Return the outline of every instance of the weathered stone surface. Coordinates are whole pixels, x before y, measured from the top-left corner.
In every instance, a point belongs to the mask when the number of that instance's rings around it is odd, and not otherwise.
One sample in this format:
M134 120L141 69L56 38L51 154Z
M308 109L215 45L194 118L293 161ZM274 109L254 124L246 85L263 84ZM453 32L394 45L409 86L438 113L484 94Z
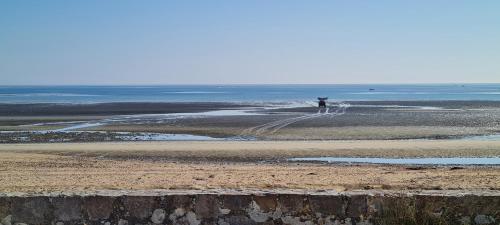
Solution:
M285 195L280 195L278 198L278 205L283 213L288 213L299 212L303 210L304 204L304 198L306 198L302 195L293 195L283 194Z
M83 208L87 213L89 220L93 220L93 221L105 219L108 219L113 211L113 204L115 200L115 198L113 197L99 196L90 196L84 198Z
M185 217L185 221L187 221L189 225L199 225L201 222L201 220L198 220L196 214L193 212L188 212Z
M277 206L277 196L275 195L265 195L263 196L253 196L253 199L263 212L266 212L275 211Z
M361 215L366 215L367 209L367 200L366 195L353 195L348 197L348 202L346 211L346 215L347 217L356 218L363 216Z
M195 202L194 209L198 219L216 218L218 215L219 210L219 206L216 195L198 195Z
M78 220L82 219L82 214L81 210L82 206L82 201L80 197L61 197L57 198L52 198L52 203L54 207L54 216L56 220L63 221L69 221Z
M370 216L377 216L382 215L383 211L384 199L391 200L386 197L382 196L368 196L367 199L367 214Z
M222 207L233 211L243 210L247 208L250 204L252 200L251 196L247 195L226 195L221 197L222 199Z
M467 206L468 207L463 207L464 211L463 210L463 214L471 215L475 213L491 215L498 215L499 218L500 216L500 199L499 197L491 196L465 196L461 198L456 198L457 201L463 200L463 206Z
M128 225L129 224L127 220L121 219L119 219L118 224L119 225Z
M345 217L346 205L342 196L336 195L337 196L327 195L311 195L313 196L309 196L309 200L310 206L313 212L320 213L324 215L334 215L338 217Z
M264 194L260 191L254 194L216 193L193 194L193 192L183 195L178 192L174 195L154 193L149 196L136 195L132 196L122 195L107 196L103 195L81 197L77 196L16 196L0 196L5 217L0 219L1 225L24 224L34 225L41 224L64 225L72 224L105 225L116 224L120 225L171 224L196 225L212 224L227 225L237 224L242 225L265 225L270 224L310 225L315 224L334 225L349 224L364 225L397 224L436 224L451 225L460 224L479 225L500 224L500 193L494 192L488 195L470 195L452 194L440 195L439 192L408 194L393 193L388 194L357 192L338 194L334 192L326 192L312 194L302 193L291 194L290 191L285 193Z
M0 220L0 224L5 225L12 225L12 215L8 215L4 217Z
M151 219L152 222L156 224L160 224L161 223L165 220L166 216L166 211L162 209L155 209L152 214Z
M484 207L473 207L468 204L477 204L482 205L481 200L476 198L476 196L438 196L416 195L416 208L418 209L416 217L418 222L423 223L429 221L439 221L445 223L453 224L457 224L461 223L461 217L466 216L472 216L477 213L481 214L483 210L481 209ZM472 212L470 208L475 208Z
M257 224L256 222L245 216L231 216L225 219L222 221L229 225L253 225Z
M303 220L302 218L298 217L288 216L286 216L282 218L281 219L284 224L295 225L314 225L314 222L310 220Z
M258 222L265 222L269 220L272 215L276 213L276 211L269 211L267 212L263 211L255 201L253 201L250 207L246 209L246 212L247 214L253 221Z
M147 196L127 196L122 201L126 211L128 212L130 216L134 218L141 219L149 218L151 215L156 205L155 197Z
M471 219L471 218L467 216L464 216L459 219L460 225L468 225L472 224Z
M12 223L25 223L37 225L38 224L47 224L47 221L51 221L53 217L52 207L49 201L48 197L29 197L25 198L19 197L13 199L11 203Z
M174 209L176 208L180 208L191 209L192 207L194 196L188 195L176 195L172 196L168 196L166 199L166 203L167 207Z
M4 218L10 214L9 210L10 208L10 201L5 197L0 197L0 219Z
M475 224L480 225L484 225L493 224L495 223L495 219L491 216L483 215L477 215L474 219Z

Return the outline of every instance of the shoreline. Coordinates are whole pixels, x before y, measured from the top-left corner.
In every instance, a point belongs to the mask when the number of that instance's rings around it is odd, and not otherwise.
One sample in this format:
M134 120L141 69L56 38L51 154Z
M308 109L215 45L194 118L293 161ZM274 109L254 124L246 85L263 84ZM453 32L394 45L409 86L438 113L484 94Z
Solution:
M258 101L198 102L181 101L177 102L158 102L154 101L136 102L109 102L87 103L53 103L49 102L43 103L0 103L0 117L7 116L61 116L68 115L72 116L85 115L92 116L115 115L170 113L195 112L202 112L214 110L229 109L251 107L267 107L271 106L278 109L302 108L315 107L316 100L307 102L305 101ZM439 107L452 109L460 107L473 108L477 108L500 107L500 100L496 101L492 100L403 100L399 101L391 100L375 100L371 101L361 100L338 100L332 99L330 103L344 102L353 105L379 107L404 106L404 107L419 106Z

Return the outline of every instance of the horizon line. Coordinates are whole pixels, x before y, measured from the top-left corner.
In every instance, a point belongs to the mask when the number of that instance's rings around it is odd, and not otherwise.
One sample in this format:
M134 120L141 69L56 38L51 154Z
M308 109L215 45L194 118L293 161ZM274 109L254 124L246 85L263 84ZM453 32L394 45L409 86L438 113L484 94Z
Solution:
M395 83L225 83L227 84L219 83L195 83L191 84L185 83L178 83L168 84L164 83L160 84L103 84L14 84L0 85L0 87L28 86L44 86L48 87L53 86L260 86L258 85L266 86L270 86L275 85L279 86L290 85L473 85L496 84L500 84L500 82L434 82L436 83L428 82L402 83L393 82Z

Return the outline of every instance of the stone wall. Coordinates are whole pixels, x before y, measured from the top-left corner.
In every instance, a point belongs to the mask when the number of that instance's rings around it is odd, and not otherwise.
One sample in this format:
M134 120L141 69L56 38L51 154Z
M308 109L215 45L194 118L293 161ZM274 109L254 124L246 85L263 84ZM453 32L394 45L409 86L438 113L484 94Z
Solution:
M276 224L306 225L311 224L380 224L395 225L412 224L416 225L435 224L500 224L500 191L474 192L442 191L404 192L372 191L345 192L341 193L324 191L309 192L285 190L279 191L239 191L229 190L207 191L170 191L152 190L127 192L119 191L106 191L90 193L56 193L32 195L19 193L15 194L0 193L0 217L2 225L43 224L61 225L66 224L124 225L149 224L184 224L188 225L209 224L232 225L263 224L267 225Z

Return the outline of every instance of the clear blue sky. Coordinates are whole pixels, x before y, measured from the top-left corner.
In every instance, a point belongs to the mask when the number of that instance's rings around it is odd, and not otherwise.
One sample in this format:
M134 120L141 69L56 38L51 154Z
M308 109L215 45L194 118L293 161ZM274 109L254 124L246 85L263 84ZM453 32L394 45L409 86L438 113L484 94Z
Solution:
M73 84L217 84L235 83L239 84L258 83L423 83L500 82L500 0L466 1L455 0L389 1L305 1L301 0L209 1L159 1L96 0L74 1L5 0L0 2L0 84L28 85Z

